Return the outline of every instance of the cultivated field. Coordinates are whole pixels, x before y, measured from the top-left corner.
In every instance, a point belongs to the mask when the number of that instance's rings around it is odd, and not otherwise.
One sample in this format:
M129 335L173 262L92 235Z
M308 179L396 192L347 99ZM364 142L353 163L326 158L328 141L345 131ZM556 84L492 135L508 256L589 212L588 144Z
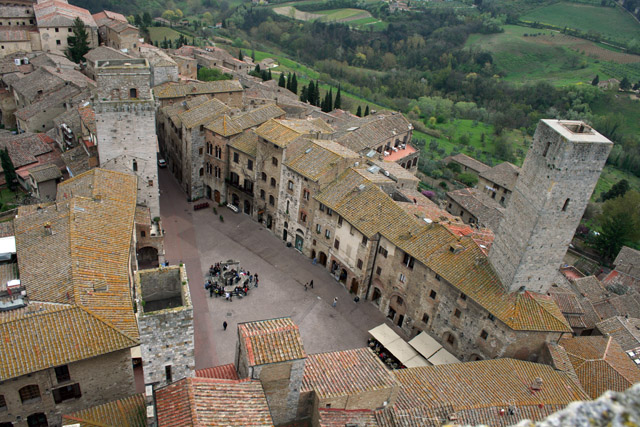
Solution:
M165 38L168 40L175 40L179 38L181 33L169 27L148 27L152 43L159 42L157 43L163 42Z
M293 2L278 7L274 7L273 11L278 14L299 20L310 21L318 20L324 22L334 22L347 23L353 27L362 28L372 26L376 29L380 27L384 28L386 24L375 18L366 10L352 8L348 8L321 10L310 12L300 10L295 7L296 4L307 4L310 2Z
M533 10L522 17L523 21L533 21L553 25L561 28L568 27L586 32L591 31L599 33L609 39L624 43L634 38L640 37L640 25L629 14L618 8L604 7L573 3L561 2Z

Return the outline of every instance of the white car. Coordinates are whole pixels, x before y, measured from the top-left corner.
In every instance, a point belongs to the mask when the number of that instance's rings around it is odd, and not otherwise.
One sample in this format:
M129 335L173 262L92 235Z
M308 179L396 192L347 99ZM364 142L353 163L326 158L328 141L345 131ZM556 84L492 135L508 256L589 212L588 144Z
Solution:
M159 160L158 158L158 166L161 168L165 168L167 165L166 161L164 159L160 158Z

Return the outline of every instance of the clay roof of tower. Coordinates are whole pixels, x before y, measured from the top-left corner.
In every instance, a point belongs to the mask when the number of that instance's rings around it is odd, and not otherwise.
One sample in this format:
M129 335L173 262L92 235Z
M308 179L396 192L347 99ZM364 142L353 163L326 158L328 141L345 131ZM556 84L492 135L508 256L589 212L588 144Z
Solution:
M431 413L447 420L451 420L450 415L454 415L456 424L467 425L487 424L494 426L504 426L516 423L521 419L539 420L577 400L588 400L588 396L565 374L557 371L550 366L507 358L482 361L405 369L393 371L401 386L395 406L392 410L398 415L412 415L410 411L422 408L419 413ZM533 389L537 378L542 380L538 390ZM515 411L514 416L507 413L511 405Z
M480 176L481 177L504 188L511 191L514 189L516 181L520 172L520 167L508 162L503 162L481 173Z
M607 390L624 391L635 383L640 382L640 370L612 337L592 336L580 336L582 337L562 338L558 344L564 348L582 386L589 396L595 399Z
M570 332L570 326L551 297L533 292L507 293L489 262L485 253L471 235L461 235L440 224L419 224L381 189L354 170L348 169L314 198L330 208L370 239L379 234L410 255L479 304L490 313L515 330L555 331ZM462 250L451 251L451 247L458 247Z
M397 386L395 377L379 358L368 348L357 349L309 355L305 363L305 368L301 392L314 391L319 399L332 398L393 388Z
M84 55L84 58L94 63L99 60L122 59L128 59L132 57L120 51L115 49L108 46L101 45L91 50Z
M33 5L38 27L68 27L72 26L75 18L79 17L87 27L97 28L97 24L88 10L72 5L62 1L50 0Z
M213 94L218 93L243 91L243 87L238 80L221 80L223 81L201 82L190 82L186 83L182 82L168 82L153 88L154 97L159 100L204 94Z
M261 365L288 361L307 358L306 354L304 350L298 327L290 318L286 317L252 322L240 323L238 327L239 339L244 343L247 353L249 366Z
M259 381L244 380L238 381L195 377L197 378L186 378L156 390L156 402L158 425L165 427L209 426L244 427L272 427L273 423L263 388Z
M123 22L128 22L125 16L119 13L114 12L105 10L103 11L92 15L97 25L100 26L104 25L112 20L115 20Z
M63 415L63 426L98 427L147 427L145 394L141 393L124 398L112 401L101 405L95 406L68 414Z

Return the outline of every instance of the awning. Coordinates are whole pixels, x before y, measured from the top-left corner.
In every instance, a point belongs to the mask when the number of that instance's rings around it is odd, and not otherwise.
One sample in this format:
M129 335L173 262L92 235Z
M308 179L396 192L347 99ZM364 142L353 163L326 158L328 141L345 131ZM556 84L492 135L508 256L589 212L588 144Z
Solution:
M419 352L427 360L429 364L436 365L459 363L461 362L456 357L446 350L433 338L424 332L422 332L410 341L409 340L409 345Z
M462 363L457 358L443 348L439 349L434 355L429 358L428 357L428 361L434 365L442 365L447 364Z
M0 253L6 254L6 253L10 254L14 254L16 253L16 249L15 236L12 236L8 237L0 238Z
M379 342L401 363L407 367L429 366L430 365L424 357L423 357L388 326L386 324L382 324L377 327L369 330L369 333Z

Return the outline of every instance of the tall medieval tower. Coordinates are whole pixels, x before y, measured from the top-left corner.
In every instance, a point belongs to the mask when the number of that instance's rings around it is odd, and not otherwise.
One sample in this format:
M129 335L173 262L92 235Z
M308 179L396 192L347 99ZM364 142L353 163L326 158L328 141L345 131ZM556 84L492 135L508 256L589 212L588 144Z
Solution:
M100 164L102 168L135 174L138 178L137 203L149 207L152 219L160 215L157 158L158 147L155 126L155 104L150 86L150 69L146 59L107 60L97 61L96 68L97 93L94 105Z
M527 154L504 217L495 233L495 239L489 254L489 258L504 287L510 292L525 290L545 293L555 280L567 249L586 207L612 146L612 142L581 121L541 120L536 129L533 142Z

